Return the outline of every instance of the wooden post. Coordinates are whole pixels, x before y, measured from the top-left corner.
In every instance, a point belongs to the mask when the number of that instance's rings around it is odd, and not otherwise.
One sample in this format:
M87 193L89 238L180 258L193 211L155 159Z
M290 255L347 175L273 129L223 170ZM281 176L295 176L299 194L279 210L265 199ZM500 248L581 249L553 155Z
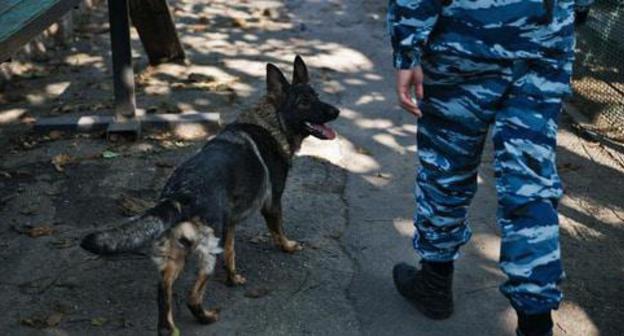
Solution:
M117 118L121 120L135 117L136 104L135 97L135 88L133 67L132 64L127 0L108 0L110 29L114 88L115 114Z
M131 50L129 25L128 4L127 0L108 0L111 43L113 71L114 93L114 104L115 116L114 121L110 123L107 132L107 137L110 139L119 135L126 137L135 138L139 138L141 128L140 123L136 116L135 86Z
M169 62L183 63L185 59L185 54L178 37L173 19L166 0L129 0L130 17L134 26L137 30L148 57L150 65L156 65Z

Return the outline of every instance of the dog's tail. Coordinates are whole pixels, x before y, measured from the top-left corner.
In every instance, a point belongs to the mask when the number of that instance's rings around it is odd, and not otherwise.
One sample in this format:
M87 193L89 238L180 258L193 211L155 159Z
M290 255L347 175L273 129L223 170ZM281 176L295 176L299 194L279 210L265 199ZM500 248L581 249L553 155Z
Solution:
M98 232L91 233L84 237L80 245L84 249L96 254L107 255L134 251L158 237L173 224L178 221L181 215L181 211L179 203L166 200L161 202L141 215L133 218L116 227Z

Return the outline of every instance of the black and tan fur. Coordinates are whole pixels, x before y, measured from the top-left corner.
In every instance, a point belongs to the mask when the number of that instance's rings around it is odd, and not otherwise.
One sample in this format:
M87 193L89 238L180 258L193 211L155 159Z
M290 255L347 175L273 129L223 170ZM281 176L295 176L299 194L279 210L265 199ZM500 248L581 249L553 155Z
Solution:
M281 199L292 158L306 136L312 135L322 139L333 139L336 133L324 124L337 118L339 111L334 107L321 101L308 83L309 79L307 69L299 55L295 60L293 82L289 83L278 68L271 64L267 64L267 94L256 107L242 113L236 122L229 125L203 147L199 152L176 169L162 191L160 203L142 215L113 229L91 234L84 238L81 247L98 254L111 254L135 250L153 240L153 258L161 274L158 294L159 310L158 330L160 335L172 335L176 333L172 309L172 287L182 270L189 254L195 253L200 257L197 278L188 295L188 308L201 323L211 323L218 319L219 311L203 309L202 305L207 279L214 270L217 255L222 252L228 281L232 285L244 284L246 280L236 269L234 242L236 225L256 211L261 211L275 244L285 252L292 253L302 249L301 245L284 236Z

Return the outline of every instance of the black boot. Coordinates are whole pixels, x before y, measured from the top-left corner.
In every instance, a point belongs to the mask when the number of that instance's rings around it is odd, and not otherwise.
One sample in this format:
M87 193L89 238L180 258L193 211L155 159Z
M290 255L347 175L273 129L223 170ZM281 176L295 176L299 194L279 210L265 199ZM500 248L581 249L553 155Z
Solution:
M439 263L421 262L421 269L419 270L414 267L404 263L396 264L393 269L393 276L395 285L400 294L409 300L423 314L427 317L433 319L444 319L449 318L453 311L452 284L453 262Z
M517 312L518 318L518 328L516 332L517 336L552 336L553 321L550 312L541 314L529 315L519 312Z

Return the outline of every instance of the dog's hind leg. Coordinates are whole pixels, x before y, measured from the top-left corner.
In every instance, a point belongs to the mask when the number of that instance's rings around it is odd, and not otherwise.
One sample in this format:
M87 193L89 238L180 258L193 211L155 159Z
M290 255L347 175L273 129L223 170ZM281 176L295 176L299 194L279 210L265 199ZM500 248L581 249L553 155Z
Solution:
M209 275L214 272L216 261L216 255L223 251L219 246L219 239L214 236L213 230L208 226L199 227L200 237L197 245L194 250L198 255L198 275L196 280L189 292L187 305L189 309L199 322L203 324L209 324L218 320L219 316L219 309L213 309L207 310L203 308L203 299Z
M159 310L158 321L158 330L159 336L168 336L179 335L179 330L176 328L173 317L173 285L183 269L185 264L186 258L190 249L193 244L191 239L186 238L182 232L191 223L182 223L174 228L165 232L153 245L152 259L156 264L160 273L161 277L158 287L158 306Z
M242 275L237 273L236 268L236 257L234 247L234 240L235 234L234 227L234 223L227 223L224 229L224 260L228 278L227 283L232 286L235 285L241 285L245 283L246 279Z
M283 229L283 225L282 208L280 203L276 201L276 204L268 205L262 208L262 214L272 236L274 243L285 252L292 253L299 251L303 249L302 245L294 241L288 239L285 235Z

